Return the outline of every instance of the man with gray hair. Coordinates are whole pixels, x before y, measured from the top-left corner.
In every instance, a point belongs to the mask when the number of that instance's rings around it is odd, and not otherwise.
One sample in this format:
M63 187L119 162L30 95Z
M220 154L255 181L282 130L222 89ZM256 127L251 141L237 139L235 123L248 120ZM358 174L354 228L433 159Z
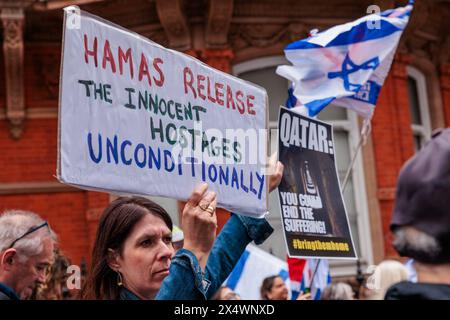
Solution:
M21 296L29 295L37 285L45 282L48 268L52 262L54 248L56 237L46 221L42 219L35 213L19 210L12 210L3 213L0 217L0 300L19 300Z
M417 283L403 282L394 285L387 291L385 299L390 300L419 299L450 299L450 160L450 128L434 133L433 138L414 156L404 165L400 173L398 181L395 207L391 223L391 230L394 236L393 244L398 253L402 256L413 258L417 276Z

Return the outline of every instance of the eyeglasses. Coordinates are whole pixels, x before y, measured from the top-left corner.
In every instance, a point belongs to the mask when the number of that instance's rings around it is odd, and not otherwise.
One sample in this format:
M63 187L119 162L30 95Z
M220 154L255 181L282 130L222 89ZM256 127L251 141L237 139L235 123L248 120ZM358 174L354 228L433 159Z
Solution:
M13 247L16 243L18 241L22 239L28 235L44 227L49 226L47 221L43 223L42 224L31 228L25 233L21 236L14 240L8 248L8 249L13 248Z

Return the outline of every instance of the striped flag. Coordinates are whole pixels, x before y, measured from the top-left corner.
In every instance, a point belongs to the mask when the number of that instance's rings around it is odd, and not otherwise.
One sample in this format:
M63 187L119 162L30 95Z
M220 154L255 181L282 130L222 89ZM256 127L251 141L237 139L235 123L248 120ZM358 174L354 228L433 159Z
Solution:
M291 286L291 294L292 300L295 300L301 292L305 293L309 289L313 300L319 300L324 288L331 283L331 276L330 274L328 260L322 259L307 259L291 258L287 257Z
M294 258L290 258L288 255L287 259L289 275L290 280L291 284L291 298L292 300L296 300L301 291L303 275L307 261L306 259Z
M253 245L249 244L230 275L224 284L241 296L242 299L247 300L261 300L260 287L264 278L275 275L280 276L285 282L289 290L290 284L287 265L286 262L276 257Z
M413 7L413 0L407 6L386 11L379 14L371 14L349 23L333 27L323 32L314 34L306 39L291 43L285 49L286 58L294 65L290 66L278 66L277 73L291 81L293 88L293 94L297 100L297 104L307 107L310 116L315 116L331 102L335 105L352 109L366 119L371 118L381 88L388 73L402 33L406 27Z

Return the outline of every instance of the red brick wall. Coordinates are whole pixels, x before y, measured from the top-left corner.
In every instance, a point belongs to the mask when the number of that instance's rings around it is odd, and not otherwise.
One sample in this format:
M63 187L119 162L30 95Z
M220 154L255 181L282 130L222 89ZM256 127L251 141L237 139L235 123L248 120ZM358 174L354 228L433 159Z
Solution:
M373 139L378 189L378 197L380 206L386 257L397 256L392 246L392 239L389 226L394 206L396 184L399 171L405 161L413 155L414 151L412 136L410 111L409 113L406 66L411 62L407 55L398 54L380 95L373 121ZM441 66L440 75L441 90L446 126L450 126L450 65Z
M85 192L85 197L86 203L85 212L87 224L87 232L89 247L89 253L91 253L94 242L99 219L102 213L105 208L109 203L109 195L105 193L95 192L88 191L90 192ZM87 260L89 262L90 260L90 256Z
M399 171L404 162L414 153L408 97L406 66L408 63L408 58L399 54L394 62L390 73L382 89L377 105L375 114L372 122L373 126L372 130L375 160L378 187L378 197L380 204L381 216L383 231L385 252L386 256L395 256L396 254L391 243L391 236L389 228L394 203L396 183Z
M25 93L25 103L27 108L39 108L58 107L59 85L60 60L61 54L61 48L59 44L51 45L50 44L44 45L35 44L33 45L25 45L25 67L24 71Z
M6 102L6 97L5 93L6 89L5 77L4 62L3 50L0 50L0 52L0 115L2 111L1 109L4 108L5 108Z
M51 226L58 235L60 243L60 247L71 259L72 263L79 264L82 257L87 258L88 254L89 241L87 230L87 224L85 216L86 206L85 192L76 192L74 193L34 194L2 196L0 206L0 211L8 209L20 209L29 210L37 213L49 222Z
M5 120L0 120L0 167L4 169L0 171L0 182L50 181L55 181L54 175L56 171L56 155L57 119L37 119L33 120L27 119L22 136L19 140L15 140L10 137L8 122Z

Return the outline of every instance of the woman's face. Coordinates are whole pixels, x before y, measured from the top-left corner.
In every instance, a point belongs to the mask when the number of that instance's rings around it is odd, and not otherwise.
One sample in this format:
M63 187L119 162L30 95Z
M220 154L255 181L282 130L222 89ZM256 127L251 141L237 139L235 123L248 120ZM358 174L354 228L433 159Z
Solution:
M119 269L123 279L123 285L142 299L153 299L159 290L162 282L168 274L172 256L174 252L171 240L171 231L162 219L152 214L146 214L134 227L125 242L123 248L122 255L117 258Z
M284 282L281 277L276 277L274 280L273 285L270 291L267 295L268 299L271 300L287 300L288 298L288 290Z

